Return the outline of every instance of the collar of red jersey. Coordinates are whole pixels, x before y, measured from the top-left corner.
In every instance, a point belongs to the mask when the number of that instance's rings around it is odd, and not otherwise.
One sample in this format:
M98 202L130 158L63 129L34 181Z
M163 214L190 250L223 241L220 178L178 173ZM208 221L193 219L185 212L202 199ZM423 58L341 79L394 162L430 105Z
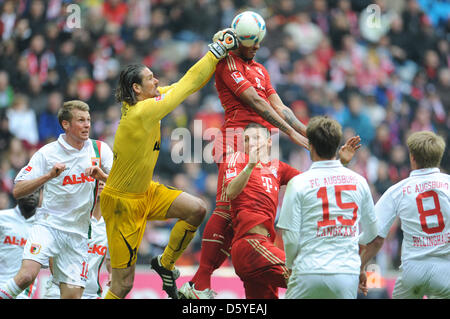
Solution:
M435 173L440 173L440 169L436 167L432 168L417 169L412 171L411 170L410 176L417 176L430 174Z
M63 133L58 137L58 143L66 149L70 151L79 151L79 150L75 148L66 142L65 138L63 137L67 134ZM89 139L85 141L84 144L83 148L85 148L91 144L90 140Z
M312 163L310 169L319 168L324 168L337 167L341 167L343 166L339 160L327 160L323 161L317 161Z
M247 64L252 64L257 62L253 59L249 60L245 60L242 58L237 54L233 52L229 52L229 55L231 55L235 58L237 58L241 60L242 61Z

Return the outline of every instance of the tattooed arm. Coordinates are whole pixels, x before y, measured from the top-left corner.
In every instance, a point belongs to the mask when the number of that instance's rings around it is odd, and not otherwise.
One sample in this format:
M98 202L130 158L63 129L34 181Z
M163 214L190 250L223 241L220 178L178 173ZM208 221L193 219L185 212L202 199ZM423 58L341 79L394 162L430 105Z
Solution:
M290 123L277 113L273 107L257 94L256 90L252 87L250 87L240 94L240 99L247 105L249 106L263 118L274 126L278 128L290 137L291 140L298 145L304 147L308 149L308 140L298 132L295 128L290 125ZM292 122L294 117L293 112L291 117L288 116L288 120Z
M276 112L293 128L299 133L303 135L304 136L306 136L306 126L298 120L291 109L285 105L284 104L278 94L273 94L268 97L268 98L271 105Z

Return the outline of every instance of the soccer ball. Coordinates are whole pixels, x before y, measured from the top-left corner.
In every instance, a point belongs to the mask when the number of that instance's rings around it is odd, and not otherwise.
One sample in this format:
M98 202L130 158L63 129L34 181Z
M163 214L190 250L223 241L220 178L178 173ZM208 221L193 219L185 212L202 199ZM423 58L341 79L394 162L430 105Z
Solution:
M250 47L262 41L265 35L266 31L266 27L264 19L258 14L254 12L250 11L246 11L239 14L232 20L231 26L235 31L238 39L241 44L247 47Z

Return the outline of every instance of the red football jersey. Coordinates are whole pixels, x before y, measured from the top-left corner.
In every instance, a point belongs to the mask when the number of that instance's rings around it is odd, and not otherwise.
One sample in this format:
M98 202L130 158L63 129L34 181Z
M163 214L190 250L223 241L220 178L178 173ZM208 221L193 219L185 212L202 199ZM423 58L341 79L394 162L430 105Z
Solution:
M239 98L240 94L253 85L259 96L268 102L268 97L276 92L271 84L269 74L263 65L254 61L245 61L233 53L231 51L226 58L221 60L217 65L215 75L215 83L219 98L225 111L225 120L222 129L234 127L239 127L243 128L251 122L256 122L261 124L270 130L273 126L259 115L249 106L244 104Z
M278 205L278 201L280 186L287 184L291 178L301 173L301 172L285 163L278 160L274 160L265 164L260 162L253 170L246 186L242 191L231 203L232 225L235 233L233 242L240 238L256 225L263 224L269 232L271 241L275 240L275 234L274 224ZM236 152L230 157L225 176L226 177L224 187L226 188L229 184L245 167L248 162L248 155L241 152Z

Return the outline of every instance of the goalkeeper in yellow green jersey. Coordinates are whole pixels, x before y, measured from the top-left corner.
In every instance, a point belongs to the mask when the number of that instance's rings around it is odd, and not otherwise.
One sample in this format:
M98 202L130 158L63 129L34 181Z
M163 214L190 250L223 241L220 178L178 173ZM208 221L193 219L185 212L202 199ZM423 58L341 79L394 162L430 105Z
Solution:
M114 158L113 165L100 199L102 212L106 225L112 270L111 286L105 298L110 299L125 298L133 285L137 252L145 230L147 220L163 220L171 218L178 218L171 232L169 241L162 255L154 257L151 261L151 266L162 278L163 288L171 298L179 298L175 281L180 276L175 264L194 236L206 213L205 203L200 199L180 190L169 188L152 180L154 168L158 157L160 145L160 121L190 95L203 87L209 80L215 71L216 65L229 51L238 48L237 39L232 29L227 29L216 42L209 44L209 51L177 82L169 86L159 88L157 79L150 69L143 65L129 65L121 72L116 93L117 100L122 103L122 116L115 137L113 149Z

